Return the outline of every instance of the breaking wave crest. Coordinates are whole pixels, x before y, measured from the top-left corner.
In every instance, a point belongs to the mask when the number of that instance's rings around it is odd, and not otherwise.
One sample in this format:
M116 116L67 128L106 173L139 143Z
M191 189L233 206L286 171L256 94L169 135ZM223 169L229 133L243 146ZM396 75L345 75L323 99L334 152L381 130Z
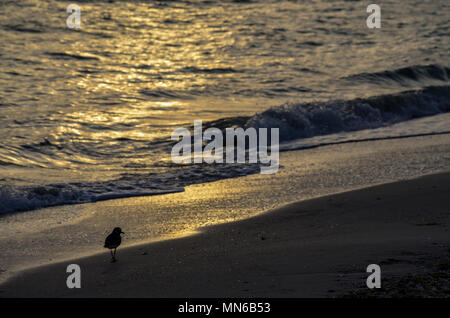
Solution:
M115 180L96 182L63 183L38 186L0 186L0 215L18 211L24 211L59 205L92 202L120 198L153 195L180 192L188 185L214 181L222 179L242 176L260 171L258 165L231 164L203 165L174 165L170 164L164 173L144 174L124 174L119 178Z
M419 90L379 96L363 99L357 99L345 101L337 100L326 102L300 103L291 103L269 109L253 116L247 122L245 127L263 128L280 128L280 142L346 131L353 131L376 128L400 122L450 111L450 86L434 86Z
M450 68L437 64L432 64L430 65L419 65L406 67L393 70L388 70L380 72L368 73L364 73L353 75L343 78L345 80L353 82L356 81L369 82L377 84L387 84L394 83L406 86L417 83L423 83L426 85L434 85L440 82L450 82Z

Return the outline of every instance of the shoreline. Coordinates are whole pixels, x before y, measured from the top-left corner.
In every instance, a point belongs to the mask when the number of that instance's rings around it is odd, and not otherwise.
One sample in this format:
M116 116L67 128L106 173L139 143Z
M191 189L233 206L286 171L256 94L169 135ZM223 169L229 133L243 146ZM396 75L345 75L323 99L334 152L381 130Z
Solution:
M446 118L450 119L450 113L443 113L395 123L390 126L370 129L363 129L356 132L361 133L371 131L372 136L362 135L354 140L351 136L353 131L347 131L323 135L319 135L311 137L288 141L280 144L280 148L279 153L298 151L302 151L330 146L337 146L341 145L382 141L389 141L413 138L438 136L445 135L450 136L450 131L438 127L437 131L424 128L428 124L432 127L434 118ZM42 205L33 206L30 202L30 207L18 209L6 206L7 212L1 211L0 217L8 216L17 213L26 213L42 209L100 202L118 199L135 198L157 195L161 195L185 191L185 188L192 185L218 181L244 176L261 173L256 170L252 171L249 170L242 175L232 176L221 176L215 179L204 181L197 181L183 185L179 185L170 189L154 189L140 192L128 193L108 193L100 194L89 199L61 201L46 203L38 200ZM411 133L411 127L405 128L406 123L408 127L413 123L417 126L413 128L421 132ZM398 129L397 134L392 134L391 129ZM28 187L32 188L39 186L30 184ZM48 184L41 185L45 188ZM118 181L114 179L109 181Z
M88 257L37 267L20 272L0 285L0 297L278 297L333 297L351 292L354 284L365 283L365 268L370 260L374 262L387 262L388 271L397 272L399 267L415 273L421 257L439 257L449 245L448 225L449 217L445 207L450 205L446 196L450 187L450 171L392 183L389 183L298 202L243 220L200 229L196 235L118 249L118 263L110 264L107 253L97 254ZM82 272L82 288L71 290L65 286L66 266L72 263L80 264ZM389 259L400 259L389 266Z
M292 203L396 181L409 179L449 170L448 154L450 150L450 135L408 138L401 141L387 140L327 146L316 149L286 152L282 153L283 168L275 175L265 175L255 174L242 177L188 186L184 192L163 195L110 200L93 203L46 208L28 213L19 213L3 217L0 223L0 249L2 253L0 260L0 281L4 281L24 269L104 252L103 245L104 239L114 227L120 226L127 234L122 247L185 235L203 227L242 220Z

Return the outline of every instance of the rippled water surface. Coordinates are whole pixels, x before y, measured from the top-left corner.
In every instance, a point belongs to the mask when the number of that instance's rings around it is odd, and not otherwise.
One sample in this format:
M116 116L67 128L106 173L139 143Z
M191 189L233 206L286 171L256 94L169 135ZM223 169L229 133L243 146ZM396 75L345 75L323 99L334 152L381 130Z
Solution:
M424 1L382 1L382 28L374 30L366 27L368 1L276 1L264 0L240 1L74 1L81 6L81 30L70 30L66 25L68 1L33 0L13 1L0 0L0 186L0 208L5 212L67 202L84 202L93 198L176 191L196 178L202 181L242 175L253 171L245 168L174 166L170 163L167 145L161 142L176 126L192 124L194 119L213 120L231 117L229 124L255 125L283 124L293 117L295 122L284 128L287 140L347 130L373 128L389 123L392 118L384 114L389 104L411 110L411 96L397 98L400 92L434 86L442 88L418 94L422 100L408 115L393 121L404 120L449 110L450 3L446 0ZM360 116L367 100L371 106L372 119L363 125L352 117ZM333 105L336 100L352 100L365 99L357 105ZM280 108L264 113L270 106L278 106L286 102L297 103L296 107ZM392 94L374 107L370 97ZM433 106L422 113L422 101ZM318 117L312 112L323 108L327 110Z

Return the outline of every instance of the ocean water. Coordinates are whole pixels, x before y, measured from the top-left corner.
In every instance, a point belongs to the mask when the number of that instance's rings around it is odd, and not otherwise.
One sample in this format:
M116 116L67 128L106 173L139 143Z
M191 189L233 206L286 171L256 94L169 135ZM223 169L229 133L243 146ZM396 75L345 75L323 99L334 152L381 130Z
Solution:
M171 144L169 137L174 128L191 126L196 119L205 120L206 126L223 128L232 126L280 128L281 149L288 150L320 146L324 144L413 135L446 133L449 129L450 93L450 2L442 0L428 1L411 0L378 2L382 10L382 29L368 29L366 8L371 1L324 0L320 1L255 0L247 1L102 1L0 0L0 214L70 203L79 203L122 197L182 191L185 185L240 176L261 171L254 165L174 165L170 159ZM67 5L77 2L81 8L81 28L77 30L66 28Z

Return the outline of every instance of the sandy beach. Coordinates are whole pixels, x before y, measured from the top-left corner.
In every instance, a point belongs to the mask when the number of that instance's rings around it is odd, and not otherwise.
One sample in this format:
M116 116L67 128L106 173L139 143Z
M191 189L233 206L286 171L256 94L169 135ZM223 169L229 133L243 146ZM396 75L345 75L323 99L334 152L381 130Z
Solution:
M450 173L442 173L399 182L391 183L292 204L246 220L206 228L199 234L183 238L118 249L118 263L110 263L107 252L98 255L40 267L23 272L0 287L1 297L340 297L365 288L366 268L369 264L380 264L383 281L426 272L428 267L448 259L449 241ZM66 285L66 266L73 263L80 265L82 273L82 289L68 289ZM449 283L442 278L433 282L435 291ZM372 293L393 292L381 289ZM391 283L389 288L394 289L396 285ZM402 294L411 291L396 291ZM415 290L418 286L414 285L410 289Z

